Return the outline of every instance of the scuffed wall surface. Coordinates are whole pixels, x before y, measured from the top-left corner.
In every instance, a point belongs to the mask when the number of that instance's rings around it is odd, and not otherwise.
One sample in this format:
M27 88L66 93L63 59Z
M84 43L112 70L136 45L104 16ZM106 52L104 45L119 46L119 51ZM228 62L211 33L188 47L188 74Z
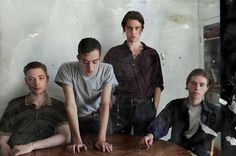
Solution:
M36 60L41 61L48 66L50 79L48 92L55 97L63 100L62 90L54 84L53 80L58 69L61 63L76 60L77 45L80 40L85 37L95 37L100 41L103 47L103 55L113 46L123 43L125 36L122 31L120 24L123 17L128 10L137 10L141 12L145 19L145 26L141 40L158 51L161 57L164 79L164 84L165 88L161 97L161 101L160 110L172 99L185 96L187 93L185 89L185 80L188 74L193 68L202 67L199 61L200 54L199 49L198 5L196 0L193 1L185 0L103 0L99 1L95 0L23 0L18 1L14 0L0 0L0 70L1 74L0 79L0 117L9 100L13 98L27 93L27 89L24 84L24 76L22 70L25 64L31 61Z

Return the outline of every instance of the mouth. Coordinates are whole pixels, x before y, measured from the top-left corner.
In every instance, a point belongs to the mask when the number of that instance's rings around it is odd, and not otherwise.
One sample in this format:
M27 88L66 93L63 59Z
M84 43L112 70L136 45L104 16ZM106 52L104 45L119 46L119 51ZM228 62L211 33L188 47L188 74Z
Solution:
M89 75L88 76L92 74L94 72L86 72L85 75Z
M198 92L193 92L194 95L200 95L200 93Z
M34 90L38 91L39 90L41 89L39 88L34 88Z

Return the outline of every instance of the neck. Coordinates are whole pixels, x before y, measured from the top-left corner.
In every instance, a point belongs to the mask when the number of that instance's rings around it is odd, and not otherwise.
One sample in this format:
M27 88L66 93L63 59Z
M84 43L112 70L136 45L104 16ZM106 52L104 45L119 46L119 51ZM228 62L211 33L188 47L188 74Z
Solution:
M203 99L202 98L198 99L194 99L189 97L189 101L191 105L195 106L200 105Z
M46 98L46 93L36 95L36 94L31 93L31 97L32 103L38 106L41 106L44 102Z
M127 41L128 47L132 49L135 48L133 49L138 48L143 45L142 44L140 41L133 42L131 41Z

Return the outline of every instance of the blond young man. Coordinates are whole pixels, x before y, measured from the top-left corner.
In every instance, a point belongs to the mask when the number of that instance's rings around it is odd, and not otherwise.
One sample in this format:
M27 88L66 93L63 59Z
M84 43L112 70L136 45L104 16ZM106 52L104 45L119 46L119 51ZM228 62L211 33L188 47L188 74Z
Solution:
M186 89L189 94L187 98L176 99L169 102L166 106L160 113L152 122L149 126L147 130L148 132L146 136L144 136L140 142L140 144L148 149L152 145L154 140L160 138L164 136L168 133L169 129L172 128L170 141L183 147L198 155L205 156L210 156L211 143L213 139L217 136L217 132L220 131L221 113L220 107L214 104L212 104L204 100L204 95L208 90L210 85L210 81L208 76L206 72L202 69L194 69L187 78L186 83Z

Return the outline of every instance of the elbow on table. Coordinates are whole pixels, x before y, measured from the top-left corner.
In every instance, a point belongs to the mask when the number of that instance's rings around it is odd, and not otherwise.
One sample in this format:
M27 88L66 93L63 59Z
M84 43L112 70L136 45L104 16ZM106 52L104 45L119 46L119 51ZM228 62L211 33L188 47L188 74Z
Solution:
M67 133L63 135L64 137L64 144L69 144L71 141L71 135L69 130L69 133Z

